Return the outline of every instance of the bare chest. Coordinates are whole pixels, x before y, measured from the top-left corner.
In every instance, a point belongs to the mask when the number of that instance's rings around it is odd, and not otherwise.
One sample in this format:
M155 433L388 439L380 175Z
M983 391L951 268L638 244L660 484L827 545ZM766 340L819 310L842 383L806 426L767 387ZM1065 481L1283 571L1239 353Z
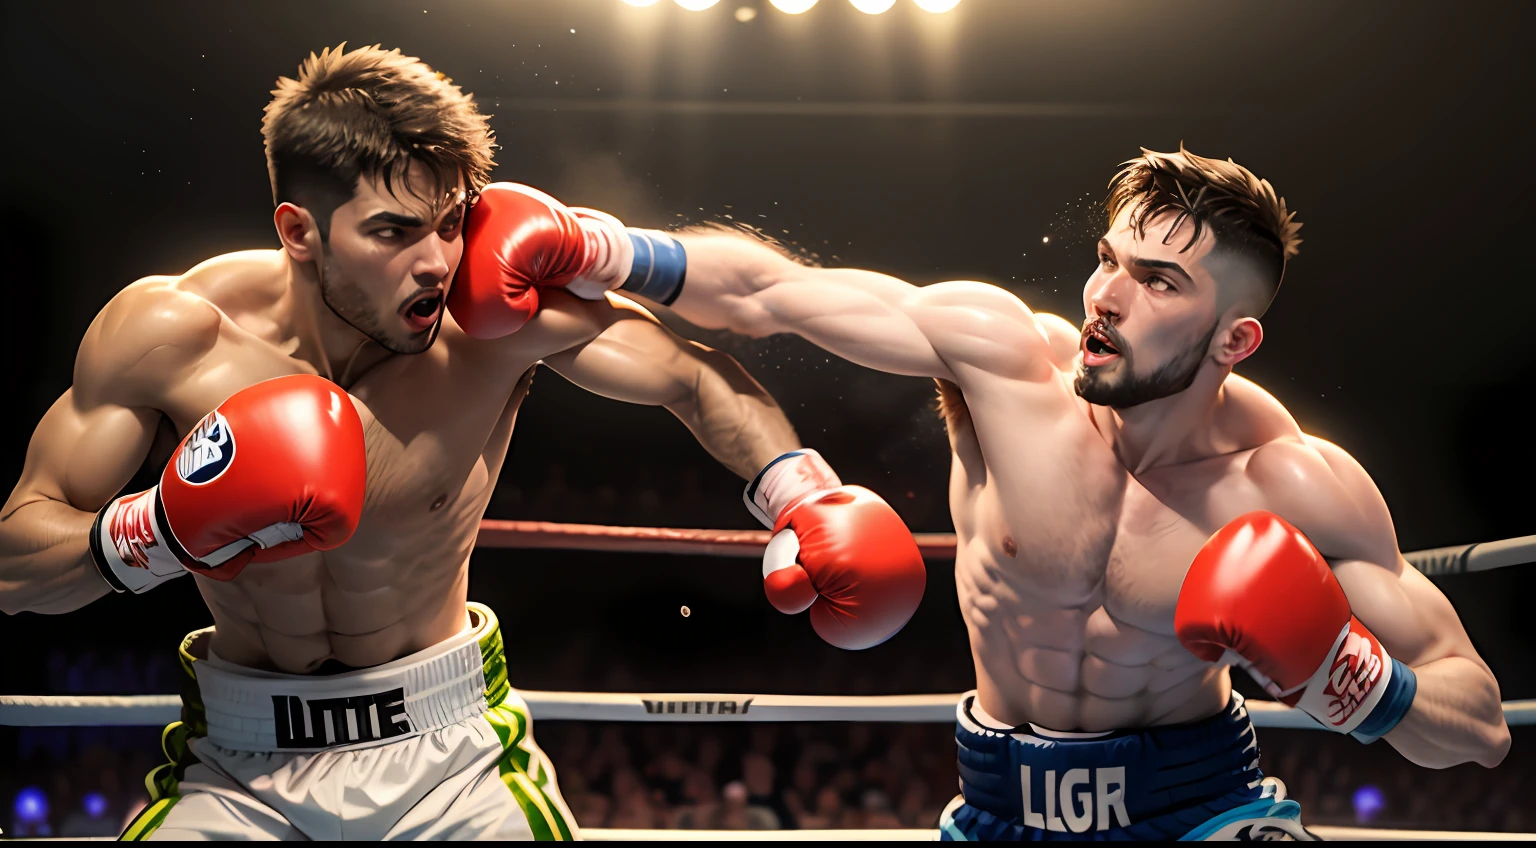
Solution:
M957 528L975 554L976 589L1019 601L1016 606L1095 613L1144 631L1171 634L1174 608L1188 566L1210 535L1228 520L1264 504L1243 473L1248 454L1240 453L1163 469L1137 477L1128 473L1085 418L1062 421L1041 437L992 449L987 440L978 443L986 468L969 483L953 487ZM972 477L962 461L956 468L957 477Z
M527 386L517 379L532 363L508 362L506 357L475 359L445 339L424 354L386 359L347 388L363 422L367 455L367 480L364 509L357 533L348 544L326 556L327 561L345 562L355 557L376 559L417 547L440 548L454 536L471 542L508 446L516 412ZM180 435L232 394L264 380L293 373L314 373L310 366L275 347L232 330L193 374L166 393L166 436L159 441L150 462L163 464Z

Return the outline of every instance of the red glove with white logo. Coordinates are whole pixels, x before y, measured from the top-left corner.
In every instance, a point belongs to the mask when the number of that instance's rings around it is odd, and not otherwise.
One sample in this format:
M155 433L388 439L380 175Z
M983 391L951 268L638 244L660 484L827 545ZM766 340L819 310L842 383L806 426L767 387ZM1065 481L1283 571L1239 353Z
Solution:
M465 252L446 303L455 321L471 337L487 339L503 337L520 329L539 309L541 288L566 288L579 297L594 299L625 282L634 261L634 244L622 225L611 216L591 210L572 210L538 189L513 183L487 184L465 220Z
M915 612L926 587L924 561L908 528L886 502L864 487L842 485L833 471L814 450L787 453L763 470L745 491L748 508L775 532L764 554L764 589L771 603L784 614L796 614L809 608L813 628L827 643L849 650L860 650L883 643L901 629Z
M1348 600L1325 559L1299 530L1272 513L1261 511L1241 515L1212 536L1197 555L1182 584L1175 612L1175 632L1182 645L1206 662L1232 661L1241 666L1274 697L1309 714L1326 728L1371 740L1384 734L1407 712L1416 690L1415 676L1405 665L1390 658L1376 637L1352 614Z
M248 562L277 560L340 546L353 535L362 510L366 464L361 421L345 390L313 374L268 379L235 394L204 418L183 441L155 488L111 502L99 513L90 537L93 558L106 581L116 590L140 593L188 571L223 580L234 578Z

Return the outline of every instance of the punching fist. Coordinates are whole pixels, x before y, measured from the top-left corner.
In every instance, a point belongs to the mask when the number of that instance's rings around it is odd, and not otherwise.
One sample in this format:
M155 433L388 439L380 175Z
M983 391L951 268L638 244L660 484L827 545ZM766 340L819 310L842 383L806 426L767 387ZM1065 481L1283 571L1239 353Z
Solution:
M361 421L345 390L313 374L270 379L236 393L205 417L182 442L154 488L110 502L98 515L91 534L92 559L116 591L142 592L188 571L223 580L233 579L248 562L277 560L343 545L355 530L362 510L366 465Z
M552 197L530 187L512 183L487 184L465 220L465 252L448 297L448 308L463 331L476 338L497 338L515 332L538 311L541 288L567 288L580 297L594 298L624 282L633 263L634 245L620 223L605 214L568 208Z
M833 471L814 450L802 450L783 455L757 476L745 493L748 508L774 531L764 557L764 589L771 604L783 614L796 614L809 608L812 626L825 642L849 650L860 650L883 643L901 629L915 612L925 590L926 574L923 560L911 533L891 507L878 496L863 487L842 485Z
M1213 535L1196 557L1182 584L1175 612L1175 632L1181 643L1198 657L1211 663L1234 657L1272 696L1309 714L1327 728L1371 739L1387 733L1409 709L1417 687L1413 671L1389 656L1376 637L1352 614L1350 604L1326 560L1300 531L1276 515L1261 511L1240 516Z

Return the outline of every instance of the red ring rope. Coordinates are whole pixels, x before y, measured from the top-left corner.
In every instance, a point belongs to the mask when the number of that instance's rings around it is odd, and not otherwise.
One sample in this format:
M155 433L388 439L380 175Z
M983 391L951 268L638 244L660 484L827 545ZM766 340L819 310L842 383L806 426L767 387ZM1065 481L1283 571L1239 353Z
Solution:
M610 526L586 524L570 524L536 521L487 520L481 522L478 546L491 548L554 549L753 557L761 555L771 536L767 530L721 530ZM921 533L914 535L922 555L934 558L954 558L956 549L955 534Z

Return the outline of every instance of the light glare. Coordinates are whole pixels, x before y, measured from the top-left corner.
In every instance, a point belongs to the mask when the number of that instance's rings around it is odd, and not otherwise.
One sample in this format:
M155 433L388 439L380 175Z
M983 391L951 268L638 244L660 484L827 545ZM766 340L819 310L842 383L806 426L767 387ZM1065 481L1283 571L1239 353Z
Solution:
M735 18L738 22L746 23L754 20L757 15L757 9L749 6L743 6L736 9L734 14Z
M957 6L960 0L913 0L923 10L933 13L940 13L949 11Z
M653 5L659 0L624 0L625 3L633 6L642 7Z
M685 9L692 11L701 11L709 8L717 4L720 0L673 0L680 6Z
M872 15L878 15L890 9L894 4L896 0L850 0L851 4L858 10L864 13Z
M800 14L807 11L815 5L818 0L770 0L770 3L779 10L789 14Z

